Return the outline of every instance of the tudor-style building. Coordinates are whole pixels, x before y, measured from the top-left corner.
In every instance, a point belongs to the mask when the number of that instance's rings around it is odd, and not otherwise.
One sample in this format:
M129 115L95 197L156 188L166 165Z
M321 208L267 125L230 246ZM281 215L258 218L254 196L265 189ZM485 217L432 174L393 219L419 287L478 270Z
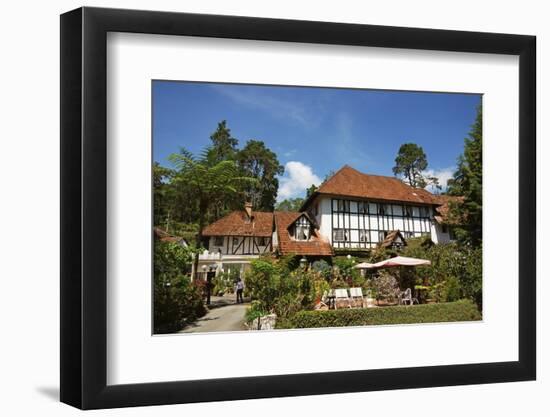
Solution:
M376 247L383 242L390 232L399 230L405 240L409 238L429 235L434 243L444 243L450 240L449 231L439 223L436 217L436 208L444 203L441 198L423 189L414 188L393 177L365 174L345 165L320 186L303 204L301 210L309 213L319 226L321 235L327 237L334 249L368 249ZM445 221L439 216L440 223Z
M447 217L449 197L436 196L425 190L414 188L393 177L364 174L348 166L343 166L306 199L299 212L256 212L250 203L245 204L244 210L233 212L204 228L203 232L208 248L199 258L199 272L229 272L235 269L243 273L252 260L263 254L273 253L279 255L293 254L313 260L348 251L367 250L380 246L399 247L405 245L408 238L429 235L433 243L445 243L451 241L450 226Z

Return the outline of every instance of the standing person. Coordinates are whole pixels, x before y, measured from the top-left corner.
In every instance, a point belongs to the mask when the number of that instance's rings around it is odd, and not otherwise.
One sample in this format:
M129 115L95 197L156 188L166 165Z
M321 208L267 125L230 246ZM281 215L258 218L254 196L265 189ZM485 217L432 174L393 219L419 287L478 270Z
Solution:
M236 302L239 303L243 303L243 294L244 284L240 277L239 277L237 282L236 285L236 295L237 297Z

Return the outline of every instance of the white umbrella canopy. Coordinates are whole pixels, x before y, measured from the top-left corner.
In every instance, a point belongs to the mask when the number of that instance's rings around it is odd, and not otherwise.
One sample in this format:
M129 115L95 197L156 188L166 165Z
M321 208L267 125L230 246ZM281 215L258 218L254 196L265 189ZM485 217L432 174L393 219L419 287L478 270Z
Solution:
M362 262L354 266L353 268L360 269L368 269L375 268L374 264L366 262Z
M389 267L404 266L413 266L432 265L430 260L415 258L398 256L393 258L392 258L372 264L371 264L373 268Z

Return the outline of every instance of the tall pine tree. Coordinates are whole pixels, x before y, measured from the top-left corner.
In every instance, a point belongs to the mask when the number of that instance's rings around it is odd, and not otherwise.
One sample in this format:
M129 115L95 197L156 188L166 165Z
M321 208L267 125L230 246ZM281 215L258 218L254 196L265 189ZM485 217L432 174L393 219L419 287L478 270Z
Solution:
M467 137L464 141L464 149L463 154L459 156L457 169L453 177L448 184L448 194L465 197L463 203L455 203L451 205L451 213L462 226L455 230L458 238L475 246L480 246L482 241L482 108L480 104L477 109L476 119Z

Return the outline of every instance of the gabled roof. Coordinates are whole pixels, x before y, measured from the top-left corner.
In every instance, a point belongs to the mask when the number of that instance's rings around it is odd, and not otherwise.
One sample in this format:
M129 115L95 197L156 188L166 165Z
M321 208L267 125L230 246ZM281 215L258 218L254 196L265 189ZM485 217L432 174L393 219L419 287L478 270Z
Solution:
M315 228L315 226L307 214L300 212L291 212L275 211L274 216L277 232L278 247L277 249L280 254L285 255L290 254L312 256L332 256L334 253L329 241L323 239ZM309 241L299 241L295 240L291 237L288 229L301 215L305 215L312 224L312 232Z
M401 244L405 245L406 246L407 244L404 238L399 230L395 230L389 232L386 237L383 241L378 243L378 247L386 248L389 247L393 246L393 244L397 241Z
M170 234L164 230L158 227L154 227L154 233L155 239L156 239L163 242L170 242L179 243L184 245L188 245L187 241L182 237L174 236Z
M405 202L411 203L435 205L439 204L435 196L426 190L412 187L397 178L385 176L366 174L359 171L347 165L345 165L322 184L306 201L302 207L303 210L313 199L315 195L323 194L326 195L352 197L364 199Z
M267 212L259 212L253 211L251 220L243 209L242 211L234 211L225 216L204 228L202 234L204 236L248 236L271 237L273 229L273 213Z

